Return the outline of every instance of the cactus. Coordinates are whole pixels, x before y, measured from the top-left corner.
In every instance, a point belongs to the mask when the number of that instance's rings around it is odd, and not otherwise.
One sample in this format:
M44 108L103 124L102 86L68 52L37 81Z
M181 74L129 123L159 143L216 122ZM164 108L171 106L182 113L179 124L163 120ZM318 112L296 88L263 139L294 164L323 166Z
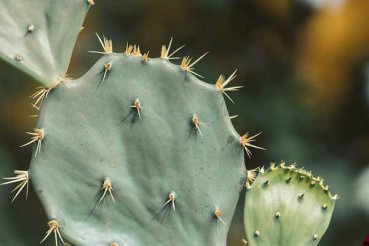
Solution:
M325 232L329 224L334 208L335 202L339 196L336 195L332 196L327 185L325 185L323 179L319 177L315 177L309 172L303 169L299 169L294 165L286 166L283 161L278 167L273 163L267 171L261 168L259 174L252 185L248 187L246 195L244 214L244 220L246 231L248 245L253 246L276 245L290 246L303 245L317 245L319 241Z
M171 56L163 50L161 58L149 58L140 54L137 47L120 54L109 52L111 43L105 38L102 43L105 55L81 78L76 80L61 80L53 89L39 95L43 102L37 127L30 134L31 140L23 146L34 144L34 153L29 171L29 177L45 208L50 220L44 240L51 234L60 242L67 240L74 245L108 245L112 243L132 245L187 245L191 244L206 245L225 245L228 230L238 199L245 173L243 148L255 147L249 143L255 137L239 136L233 127L220 89L216 85L202 82L193 75L193 63L186 57L179 67L168 61ZM142 228L148 229L142 237Z
M21 147L33 145L33 154L29 170L16 171L14 177L7 178L2 184L15 185L14 201L24 189L27 195L30 182L45 208L49 220L45 235L40 237L41 243L51 242L76 245L116 246L123 245L137 246L144 245L225 245L228 231L240 193L246 180L255 181L251 171L247 172L244 163L244 149L251 158L250 148L264 149L254 144L259 134L251 136L247 133L241 136L234 130L223 96L234 102L228 93L238 90L241 86L228 87L236 76L236 71L226 79L222 74L215 83L209 84L198 79L201 75L193 68L207 53L194 60L187 56L177 65L170 62L183 46L171 52L172 39L168 46L162 45L160 58L150 58L147 53L142 54L139 46L127 45L123 53L114 53L112 41L103 36L98 38L103 50L91 52L103 55L86 74L78 79L72 80L65 74L73 44L86 11L93 1L76 1L49 3L46 8L40 3L39 20L47 10L47 24L28 25L26 38L32 41L13 41L1 32L0 41L6 44L0 50L0 56L32 76L45 85L32 95L35 108L40 110L37 126L29 132L30 140ZM269 191L257 186L263 174L256 181L246 200L246 226L251 229L267 221L259 220L264 213L249 215L255 208L250 205L264 206L259 200ZM333 208L334 198L322 193L318 198L326 201L325 216L318 235L317 242L328 224ZM289 188L299 190L306 181L295 182L295 175L313 179L308 173L290 167L291 183ZM67 14L65 7L73 9L76 19L61 24L52 20ZM38 46L44 48L42 35L57 40L49 50L27 49ZM23 9L17 0L14 6L7 2L0 4L6 10L19 11ZM277 171L264 173L271 176L271 184L283 176L287 168L280 166L283 171L279 176ZM316 195L321 188L305 188L306 193ZM254 235L265 241L262 229L254 231ZM22 23L14 21L17 30L24 26L24 19ZM283 237L282 245L288 245L292 240ZM309 224L305 229L310 231L316 229L314 224ZM280 200L274 201L267 205L278 207ZM33 44L32 35L37 36L39 41ZM287 208L283 209L277 217L283 217ZM0 17L8 21L15 17Z
M91 0L60 0L56 1L48 0L34 0L30 1L16 0L5 0L0 2L0 7L1 11L0 20L2 27L0 30L0 57L9 63L20 69L46 86L57 80L60 76L64 76L67 70L77 36L80 30L85 16L89 7L94 2Z

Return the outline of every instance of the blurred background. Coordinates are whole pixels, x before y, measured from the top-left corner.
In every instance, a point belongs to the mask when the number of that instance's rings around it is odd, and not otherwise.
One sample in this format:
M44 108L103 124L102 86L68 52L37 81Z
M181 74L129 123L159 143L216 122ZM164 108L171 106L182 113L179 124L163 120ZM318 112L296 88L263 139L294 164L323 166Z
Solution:
M143 52L150 50L150 56L159 56L160 46L174 37L174 46L187 45L180 53L197 57L209 50L209 55L196 66L196 71L204 76L206 82L214 84L220 73L227 76L238 68L238 78L232 83L245 86L243 90L230 94L236 103L228 102L230 115L240 115L233 122L239 133L263 133L257 140L258 145L265 147L266 151L253 151L254 156L245 163L248 169L282 160L313 170L315 174L324 177L334 192L340 195L329 229L319 245L341 245L350 246L360 245L369 231L369 1L363 0L179 0L148 0L102 1L96 0L96 6L92 7L85 21L84 28L79 37L69 71L71 77L76 78L83 75L100 56L87 51L101 49L94 33L104 34L113 40L115 52L123 52L126 42L139 44ZM34 128L36 118L28 117L37 113L31 106L30 96L38 85L33 80L0 61L0 173L2 177L11 175L12 169L27 169L32 148L18 148L28 140L24 132ZM11 205L10 187L0 188L0 211L16 211L11 226L4 219L0 220L1 231L0 242L5 242L13 233L16 237L29 238L30 245L37 245L46 229L46 219L36 195L32 192L27 203L23 197ZM244 194L242 194L229 234L228 246L240 246L244 233L242 218L242 207ZM22 245L12 241L12 245Z

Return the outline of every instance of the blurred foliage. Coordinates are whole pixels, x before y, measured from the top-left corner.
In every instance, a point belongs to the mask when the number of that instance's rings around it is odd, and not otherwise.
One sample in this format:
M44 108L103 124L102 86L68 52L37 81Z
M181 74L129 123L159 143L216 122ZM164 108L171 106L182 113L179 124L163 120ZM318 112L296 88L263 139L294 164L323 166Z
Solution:
M87 71L99 57L86 51L100 48L95 36L95 32L113 39L115 52L123 51L126 42L140 44L143 51L151 50L150 55L158 57L161 44L167 43L172 35L176 46L187 44L181 55L199 56L206 51L210 51L209 55L196 66L196 71L203 75L209 83L214 83L221 72L227 76L237 68L239 72L234 84L246 86L243 90L232 94L236 104L228 103L230 113L241 115L233 121L240 134L250 130L250 134L264 131L256 143L268 149L267 151L254 151L253 158L245 160L247 167L251 168L283 159L289 163L295 162L323 176L332 187L333 193L337 193L342 197L337 203L330 227L319 245L360 245L369 230L369 215L358 205L367 201L369 187L364 187L366 178L357 179L368 163L369 157L368 70L369 42L369 1L355 0L343 0L338 4L322 4L317 0L246 1L238 0L164 0L160 1L150 0L102 1L96 0L96 5L91 9L77 43L69 73L72 77L77 78ZM19 149L19 145L25 142L27 137L23 132L32 129L36 119L27 115L37 114L30 105L29 96L37 85L8 65L0 63L0 138L13 162L15 168L27 169L31 148ZM29 226L37 226L38 234L42 238L45 219L35 195L31 193L32 198L25 204L17 202L13 205L21 209L22 217L35 216L28 211L36 211L38 220L34 217ZM242 212L242 197L229 234L229 246L239 246L243 237ZM11 172L1 170L1 176L8 176ZM366 198L361 200L356 197Z
M369 57L369 17L368 13L369 5L369 1L365 1L351 0L341 7L325 9L316 14L316 16L308 21L301 36L301 44L299 48L299 69L300 75L306 78L310 92L307 96L306 99L323 113L330 113L331 110L337 110L348 98L357 81L352 81L354 74L363 64ZM324 103L324 107L320 106Z

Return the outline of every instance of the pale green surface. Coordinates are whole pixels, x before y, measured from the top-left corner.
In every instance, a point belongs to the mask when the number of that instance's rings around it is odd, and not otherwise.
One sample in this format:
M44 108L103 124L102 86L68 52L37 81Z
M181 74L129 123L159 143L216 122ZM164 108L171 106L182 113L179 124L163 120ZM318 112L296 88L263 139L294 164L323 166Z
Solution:
M78 34L82 25L85 16L89 7L87 0L15 0L0 0L0 21L1 25L0 32L0 57L45 85L49 85L57 80L60 76L64 76L67 70L75 43ZM34 26L34 32L28 32L27 29L30 24ZM17 54L21 54L23 61L17 61L16 59Z
M31 180L50 218L59 220L63 236L74 245L86 245L105 246L112 242L130 246L159 245L165 246L210 245L226 245L226 237L245 177L244 154L239 141L239 136L232 126L222 95L214 86L203 82L164 59L152 59L147 63L142 63L141 58L117 54L102 57L81 79L63 84L51 92L42 107L37 128L44 128L45 134L41 153L33 158L30 169ZM102 204L96 204L101 195L99 191L106 176L112 181L116 206L108 195ZM175 191L177 196L175 213L168 206L159 211L171 191ZM191 121L194 113L207 125L201 125L203 138L195 131ZM136 98L140 99L143 107L140 121L130 107ZM217 207L223 210L225 226L215 219L213 213ZM112 61L112 68L105 81L101 82L105 64Z
M251 188L246 194L244 217L247 239L250 246L272 246L276 245L287 246L308 246L317 244L325 232L329 224L334 208L335 202L330 194L322 189L318 182L313 186L310 185L311 179L307 176L301 174L295 170L291 171L286 168L279 167L272 171L269 170L264 173L260 173ZM254 234L258 229L260 236L256 238ZM314 234L318 234L318 240L313 240ZM287 177L291 177L290 183L285 182ZM275 215L279 211L281 216L277 219ZM323 203L328 205L327 209L322 208ZM305 194L302 199L297 198L301 194ZM263 184L266 180L270 181L268 185ZM301 182L300 178L301 175L305 177Z

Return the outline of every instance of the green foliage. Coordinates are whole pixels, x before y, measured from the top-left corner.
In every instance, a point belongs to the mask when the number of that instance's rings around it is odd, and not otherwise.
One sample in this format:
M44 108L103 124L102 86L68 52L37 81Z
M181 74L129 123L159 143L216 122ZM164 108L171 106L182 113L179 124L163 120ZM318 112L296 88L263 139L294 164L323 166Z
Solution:
M30 1L16 0L6 0L0 2L0 7L1 11L0 20L1 25L0 32L0 57L9 63L15 66L45 85L49 85L60 77L64 76L67 70L75 43L86 13L90 5L86 0L34 0Z
M319 241L325 232L329 224L338 195L332 196L328 188L320 177L313 177L311 173L303 169L298 169L293 165L287 166L283 163L278 166L273 165L266 171L262 168L258 176L252 186L248 190L246 194L244 217L248 245L253 246L275 245L292 246L298 246L317 245Z
M61 234L73 245L108 245L113 242L123 245L225 245L228 231L245 177L244 154L238 133L234 130L221 92L215 85L202 82L190 73L162 58L143 60L141 56L118 54L104 55L81 79L63 81L49 93L42 106L37 128L42 129L44 134L41 151L36 156L37 149L35 145L30 171L30 179L46 210L50 220L59 221ZM167 198L171 192L175 195L175 200ZM140 107L134 107L139 101Z

